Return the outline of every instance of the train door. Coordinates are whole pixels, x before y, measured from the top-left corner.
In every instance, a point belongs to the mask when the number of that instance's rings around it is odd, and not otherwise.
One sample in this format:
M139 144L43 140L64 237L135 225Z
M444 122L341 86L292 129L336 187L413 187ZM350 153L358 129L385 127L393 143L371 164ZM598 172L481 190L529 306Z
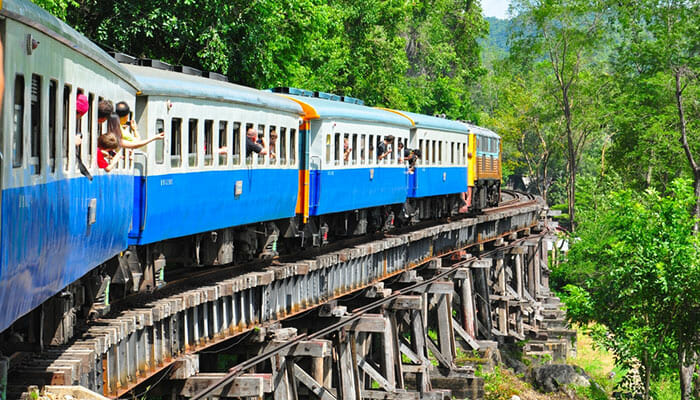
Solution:
M417 188L417 174L415 168L416 161L414 159L408 163L409 166L407 170L408 177L407 182L408 193L407 194L408 197L415 197ZM418 136L416 128L411 128L410 133L410 138L405 148L409 148L408 145L409 143L411 148L416 149L418 148Z
M5 37L6 25L4 19L0 19L0 132L10 132L10 130L5 129L6 117L5 119L6 114L5 110L7 109L6 101L8 97L5 82L6 71L4 59L5 59L5 44L6 42ZM4 169L5 161L4 140L6 135L0 133L0 238L2 238L2 233L3 217L2 208L3 200L2 195L4 187ZM5 254L2 246L2 242L0 239L0 254Z

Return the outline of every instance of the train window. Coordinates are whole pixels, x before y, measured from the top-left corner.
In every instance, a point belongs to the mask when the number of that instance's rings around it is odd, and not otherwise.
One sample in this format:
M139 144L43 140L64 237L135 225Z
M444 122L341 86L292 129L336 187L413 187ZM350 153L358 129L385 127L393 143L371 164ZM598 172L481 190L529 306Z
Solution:
M366 135L362 134L360 140L360 162L363 164L367 163L366 162Z
M290 131L289 145L290 151L290 165L295 165L296 163L296 150L297 152L296 144L296 129L292 128Z
M341 136L340 132L335 134L334 143L334 163L335 165L339 165L342 158L341 153Z
M287 129L284 127L280 127L279 138L280 136L280 146L279 150L280 164L282 165L286 165L287 161L287 139L286 141L287 135Z
M232 163L235 165L240 165L241 155L241 122L234 122L233 125L232 151Z
M155 160L156 164L164 164L164 140L155 140ZM156 134L164 133L164 120L160 119L157 119L155 129Z
M245 129L243 133L244 135L245 148L246 160L246 164L248 165L252 165L253 161L253 157L258 155L255 152L251 151L249 153L247 143L248 139L247 136L247 132L255 126L251 123L246 123ZM256 137L254 140L258 140Z
M69 140L69 131L70 109L70 100L72 88L68 85L64 85L63 98L62 121L62 133L63 165L64 169L68 170Z
M58 83L54 80L50 80L49 85L49 90L48 131L49 159L49 165L53 173L55 170L56 141L56 131L57 95L57 89Z
M269 150L270 164L277 164L278 150L277 146L278 142L278 134L275 126L269 126Z
M178 118L173 118L171 121L171 139L170 144L171 149L170 153L171 167L174 168L178 168L181 166L182 128L182 119Z
M452 142L450 144L450 164L454 164L455 162L455 144L456 143Z
M438 143L438 150L437 154L438 158L438 164L442 164L443 143L444 142L440 141Z
M214 120L205 120L204 129L204 166L211 166L213 163L213 124Z
M381 154L380 153L380 146L379 146L383 141L381 136L377 134L376 139L375 147L376 151L376 155L377 159L376 158L377 163L381 162L381 160L379 160L379 156L383 155Z
M88 98L88 103L89 107L88 112L88 131L86 145L87 143L88 165L91 165L92 161L93 150L94 126L95 100L95 96L93 93L89 93ZM162 142L161 140L157 142Z
M39 75L33 74L31 84L31 101L30 118L31 122L30 131L30 141L31 145L30 152L30 162L34 167L34 174L41 174L41 113L42 109L41 104L41 95L42 79Z
M13 153L12 162L13 167L21 167L23 159L23 134L24 112L24 93L25 89L24 84L24 77L21 75L17 75L15 79L14 96L13 125L13 130L12 153Z
M347 133L343 135L342 150L342 159L343 165L348 165L350 162L350 152L352 148L351 149L350 140L350 135Z
M188 128L188 165L191 167L196 166L198 163L197 145L198 127L198 119L189 119Z
M326 164L330 165L331 161L331 155L332 151L331 144L331 135L329 134L327 134L326 139Z
M104 130L104 126L106 125L106 121L108 118L101 122L100 124L99 117L99 110L98 108L98 113L97 132L97 136L99 136ZM100 96L99 96L97 102L98 100L98 107L101 102L104 101L104 98Z
M426 152L425 154L424 141L421 139L419 139L418 143L419 141L418 147L420 152L422 156L425 156ZM421 157L417 159L417 163L422 164L423 162L423 157Z
M262 156L258 155L257 160L257 161L259 165L263 165L265 164L265 160L269 157L269 150L268 146L267 145L269 138L266 138L265 131L265 126L262 124L258 124L258 128L257 130L258 134L258 138L257 141L264 149L268 148L268 152L266 155Z
M372 165L375 161L374 156L374 144L373 146L374 135L369 135L368 144L369 149L368 150L368 163Z
M431 142L432 147L431 150L432 154L432 158L431 160L432 164L435 164L436 160L436 142L434 141Z
M357 149L358 139L358 135L353 133L352 138L351 148L352 156L352 164L355 165L358 163L358 153Z
M425 158L426 164L430 164L430 156L432 153L430 146L431 146L431 142L430 140L426 140L425 143L426 147L425 148Z
M461 147L461 163L463 164L467 164L467 145L465 142ZM459 150L458 151L459 153Z
M219 126L218 154L218 165L222 166L226 166L228 163L228 148L227 150L228 142L228 121L220 121Z

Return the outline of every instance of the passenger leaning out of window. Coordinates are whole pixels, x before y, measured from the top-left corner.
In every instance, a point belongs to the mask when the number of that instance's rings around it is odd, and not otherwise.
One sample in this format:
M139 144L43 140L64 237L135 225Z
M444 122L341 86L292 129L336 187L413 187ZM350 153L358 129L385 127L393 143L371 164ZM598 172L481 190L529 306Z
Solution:
M267 154L268 150L263 147L265 146L255 142L258 136L258 131L254 128L249 128L246 133L246 157L250 156L254 152L261 156Z
M84 164L81 158L81 148L83 136L82 132L78 131L75 136L76 154L76 162L78 169L83 176L87 177L91 182L93 178L88 169ZM81 93L76 96L76 117L79 121L89 110L89 102L87 96ZM90 146L90 143L87 143L87 146Z
M349 140L346 136L344 139L343 148L343 159L346 164L349 160L350 155L352 151L352 146L351 148L349 144Z
M383 142L380 142L377 148L378 160L382 160L390 156L392 152L392 148L391 143L392 145L395 136L389 135L384 138Z
M103 168L107 172L109 172L117 166L120 159L123 159L122 151L119 147L119 143L121 139L121 129L118 116L116 114L112 114L109 119L108 124L108 129L107 133L103 134L98 137L97 160L99 168Z
M275 128L272 128L269 133L270 137L269 152L271 160L276 158L276 147L278 136Z
M165 135L164 132L160 132L153 137L148 139L140 139L138 133L138 128L136 122L133 120L129 120L130 109L127 103L122 101L116 104L116 115L119 121L121 134L117 138L119 141L119 147L129 149L135 149L146 145L151 142L164 139ZM110 124L112 118L110 115Z

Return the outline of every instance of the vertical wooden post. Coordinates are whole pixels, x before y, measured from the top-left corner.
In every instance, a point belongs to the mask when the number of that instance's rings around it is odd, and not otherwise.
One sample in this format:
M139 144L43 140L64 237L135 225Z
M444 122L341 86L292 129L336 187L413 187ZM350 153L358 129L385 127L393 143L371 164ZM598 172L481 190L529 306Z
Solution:
M454 333L452 323L451 308L451 296L447 294L438 294L437 315L438 321L438 337L441 354L451 362L453 362L455 355Z
M416 384L421 395L431 390L430 382L427 370L430 366L430 362L427 356L426 345L426 333L423 322L422 312L415 310L410 311L411 329L410 335L413 348L412 350L420 357L422 362L425 367L424 372L417 374L417 380Z
M337 391L339 399L346 400L359 400L359 389L357 383L357 376L356 363L354 363L351 342L349 337L350 333L346 333L340 332L336 339L335 345L337 350L338 358L338 371L339 379Z
M516 292L521 300L523 296L523 255L520 253L515 253L514 256L515 271L516 279Z
M272 376L273 396L274 400L285 400L291 398L289 376L287 372L287 364L284 356L275 355L271 358Z
M497 310L499 330L505 335L508 335L508 323L507 319L508 315L507 304L507 300L503 299L499 301ZM506 278L505 267L503 258L497 258L496 261L496 271L498 271L498 291L500 296L505 297L507 292L506 287Z
M471 268L465 268L465 279L462 280L461 285L461 300L463 319L463 327L465 330L471 337L476 338L475 315L474 308L474 304L472 296L472 289Z

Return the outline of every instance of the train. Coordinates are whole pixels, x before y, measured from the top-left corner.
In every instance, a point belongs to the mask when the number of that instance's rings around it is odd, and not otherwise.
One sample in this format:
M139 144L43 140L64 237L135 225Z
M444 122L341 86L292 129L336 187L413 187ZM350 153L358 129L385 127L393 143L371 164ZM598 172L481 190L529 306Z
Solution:
M500 202L501 142L498 134L470 123L386 108L370 107L357 98L288 87L260 90L231 83L220 74L107 52L52 15L26 0L4 0L0 5L0 38L4 46L1 162L0 277L0 353L20 348L60 344L69 341L78 322L107 311L112 300L134 292L155 290L168 281L168 271L184 268L230 265L256 259L268 260L301 248L323 246L336 240L466 213L477 213ZM128 154L110 173L97 167L97 138L106 128L98 119L97 106L101 100L126 101L143 138L163 133L166 137ZM250 152L247 132L257 131L268 152ZM88 98L88 110L82 117L75 108L78 95Z

